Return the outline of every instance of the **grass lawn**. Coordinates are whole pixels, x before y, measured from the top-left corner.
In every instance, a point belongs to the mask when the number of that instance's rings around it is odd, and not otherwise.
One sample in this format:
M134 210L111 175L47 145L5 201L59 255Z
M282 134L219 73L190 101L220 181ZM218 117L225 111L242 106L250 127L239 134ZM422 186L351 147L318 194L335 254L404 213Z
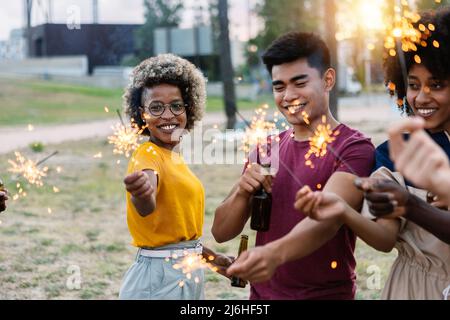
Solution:
M27 188L27 196L14 201L10 199L6 213L0 214L0 299L117 299L123 274L134 260L135 250L131 245L125 217L124 189L122 183L127 160L112 154L112 148L105 139L92 139L83 141L46 146L43 153L33 153L28 149L21 152L34 159L40 159L55 150L59 151L58 155L50 159L46 164L49 168L48 177L44 178L45 185L40 188ZM195 165L191 167L203 182L206 192L206 210L203 242L214 249L229 255L236 255L239 239L222 244L216 244L210 233L210 229L215 208L224 198L240 174L241 165ZM358 284L357 299L378 299L381 289L369 289L366 280L373 275L371 270L379 268L382 287L395 254L381 254L358 240L356 252ZM231 287L228 279L208 271L206 275L206 299L244 299L248 297L249 288L241 289ZM8 159L14 159L13 154L0 155L0 174L12 194L16 190L14 178L7 174ZM73 286L73 276L79 272L81 276L80 288ZM245 231L250 237L250 247L254 244L256 234L247 227ZM56 166L62 166L62 172L56 173ZM17 90L30 90L25 86L19 86ZM99 152L103 154L102 158L92 157ZM53 185L61 191L53 192ZM61 95L70 95L66 91Z
M1 107L0 120L0 126L9 126L29 124L37 125L48 124L75 123L116 117L115 109L122 109L122 99L123 89L109 89L63 84L41 80L15 80L0 78L0 103ZM257 101L238 100L237 105L240 110L254 108L262 103L273 103L271 96L266 96ZM223 100L219 97L208 97L206 112L223 111ZM106 113L104 109L106 105L112 112Z

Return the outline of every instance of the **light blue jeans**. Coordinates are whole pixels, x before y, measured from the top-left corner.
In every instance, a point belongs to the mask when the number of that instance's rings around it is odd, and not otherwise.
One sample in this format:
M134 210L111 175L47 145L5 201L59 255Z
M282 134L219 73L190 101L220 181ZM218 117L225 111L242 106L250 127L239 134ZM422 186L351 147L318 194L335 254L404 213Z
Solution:
M181 269L174 269L173 265L180 261L180 258L176 259L170 258L168 260L164 258L156 258L143 256L139 255L140 249L139 249L135 262L124 275L119 295L119 299L124 300L199 300L204 299L204 273L202 269L197 270L192 273L192 277L188 279ZM152 250L176 250L196 247L200 240L188 241L168 245L156 248L152 248ZM194 279L198 277L198 284ZM182 280L184 285L180 286Z

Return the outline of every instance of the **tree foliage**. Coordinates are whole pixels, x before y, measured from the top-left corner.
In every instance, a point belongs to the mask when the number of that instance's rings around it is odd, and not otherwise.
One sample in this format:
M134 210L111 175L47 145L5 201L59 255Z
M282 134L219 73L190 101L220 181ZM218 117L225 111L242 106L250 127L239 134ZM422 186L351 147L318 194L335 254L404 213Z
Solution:
M144 0L145 12L145 21L143 25L135 31L135 41L136 57L140 61L154 54L154 30L159 27L177 27L181 20L180 12L183 8L183 4L182 0Z
M258 51L263 50L269 46L272 41L282 34L291 31L313 31L317 29L320 20L319 15L319 8L321 1L315 0L263 0L256 8L256 12L263 21L264 27L261 33L254 38L249 40L247 51L248 64L254 65L258 63L259 59Z

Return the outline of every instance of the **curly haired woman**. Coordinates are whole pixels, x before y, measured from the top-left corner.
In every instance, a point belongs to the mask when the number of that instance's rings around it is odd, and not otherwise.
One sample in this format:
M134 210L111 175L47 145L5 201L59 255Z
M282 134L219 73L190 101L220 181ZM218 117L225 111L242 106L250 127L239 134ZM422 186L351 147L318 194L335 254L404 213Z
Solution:
M138 147L132 155L124 182L126 187L127 219L129 230L133 239L132 244L139 248L135 262L125 274L119 296L122 299L204 299L204 282L202 270L196 270L187 278L181 269L173 268L185 255L196 254L215 257L214 262L219 269L227 266L232 262L228 257L215 254L207 248L203 248L199 240L202 234L204 211L204 190L201 182L188 168L178 150L181 137L184 132L193 129L195 121L201 119L206 97L205 80L200 71L192 64L186 60L171 54L163 54L143 61L133 70L133 78L124 95L124 108L132 123L145 135L149 136L149 140Z

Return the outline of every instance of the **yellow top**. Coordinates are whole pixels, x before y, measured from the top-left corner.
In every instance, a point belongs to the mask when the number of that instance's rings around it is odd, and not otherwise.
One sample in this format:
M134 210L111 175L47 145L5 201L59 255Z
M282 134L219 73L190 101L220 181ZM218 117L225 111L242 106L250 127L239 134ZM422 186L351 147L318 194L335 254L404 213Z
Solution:
M128 166L127 175L140 170L151 170L156 171L158 179L158 186L156 191L156 209L150 215L143 217L138 213L132 202L130 193L126 192L127 214L128 228L133 239L132 244L138 247L157 247L169 244L198 239L202 234L204 218L204 190L201 182L186 165L181 155L158 146L150 142L145 142L134 151Z

